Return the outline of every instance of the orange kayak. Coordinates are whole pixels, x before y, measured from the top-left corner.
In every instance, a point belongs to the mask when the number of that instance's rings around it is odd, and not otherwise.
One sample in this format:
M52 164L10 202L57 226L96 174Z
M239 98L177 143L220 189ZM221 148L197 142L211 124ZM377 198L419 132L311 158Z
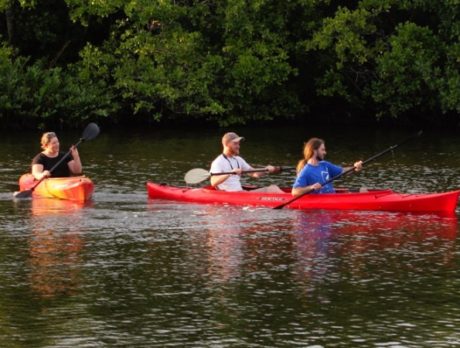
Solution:
M34 190L31 197L54 198L83 202L91 199L94 189L94 183L89 178L82 176L78 176L74 177L50 178L43 180ZM19 180L19 185L20 191L31 189L34 185L37 182L31 174L23 174Z

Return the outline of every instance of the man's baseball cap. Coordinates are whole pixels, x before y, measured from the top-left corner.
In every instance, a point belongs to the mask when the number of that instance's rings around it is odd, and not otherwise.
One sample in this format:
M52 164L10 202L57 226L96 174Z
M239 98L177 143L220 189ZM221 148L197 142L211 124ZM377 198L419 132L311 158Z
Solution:
M230 143L231 142L238 142L245 139L244 137L241 137L236 134L237 133L232 132L228 132L227 134L226 132L222 138L222 143L224 146Z

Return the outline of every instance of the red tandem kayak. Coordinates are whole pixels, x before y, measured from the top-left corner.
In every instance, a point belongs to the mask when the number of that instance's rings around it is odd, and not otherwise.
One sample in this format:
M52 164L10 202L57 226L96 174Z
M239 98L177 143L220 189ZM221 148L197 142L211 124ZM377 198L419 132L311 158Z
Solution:
M81 202L90 200L94 190L94 184L89 178L82 176L75 176L77 177L48 178L42 181L34 190L31 197L51 198L55 198ZM19 182L20 191L28 190L33 187L36 182L34 178L31 174L25 174L20 177Z
M341 210L374 210L408 212L422 212L451 213L455 211L460 193L460 190L443 193L413 194L403 194L394 192L390 190L375 190L361 193L351 192L328 194L315 194L305 195L285 207L293 209L318 209ZM191 188L175 187L147 182L148 198L212 204L225 204L251 206L261 206L273 208L293 198L289 189L284 189L285 193L266 193L246 191L240 192L231 192L219 191L212 188Z

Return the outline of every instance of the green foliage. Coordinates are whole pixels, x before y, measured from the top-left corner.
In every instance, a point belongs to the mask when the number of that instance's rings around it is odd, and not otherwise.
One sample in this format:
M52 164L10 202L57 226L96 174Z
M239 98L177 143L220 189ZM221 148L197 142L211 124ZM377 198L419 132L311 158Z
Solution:
M356 105L362 104L365 100L364 90L372 76L372 60L376 49L371 45L378 41L376 37L377 28L373 21L380 11L387 9L381 6L379 11L360 8L353 10L341 7L336 10L335 17L325 18L320 28L314 34L311 40L302 43L308 52L313 51L327 52L319 56L319 68L324 72L316 78L318 95L329 97L338 96Z
M7 9L10 5L10 0L0 0L0 11L3 11Z
M278 115L280 105L300 107L294 98L283 93L275 93L275 88L282 86L295 71L288 63L288 53L283 47L284 39L270 28L284 24L267 17L267 23L258 23L266 12L261 10L264 5L272 5L273 1L261 1L249 4L244 1L234 1L224 5L198 3L199 13L195 7L167 2L138 2L128 3L124 9L127 19L118 21L110 39L101 47L96 50L87 47L82 55L83 65L94 64L111 74L104 77L110 81L115 94L119 95L125 108L129 108L134 115L149 114L157 120L165 116L186 118L197 117L213 120L222 125L244 122L249 119L269 119ZM160 30L152 30L149 26L154 20ZM223 33L217 42L214 37L216 32ZM98 77L99 71L95 69L93 77ZM202 18L204 14L210 19Z
M19 125L38 125L44 123L57 123L78 124L86 119L101 116L106 116L114 110L111 99L104 91L104 83L98 83L73 74L71 70L65 72L62 68L45 69L41 63L28 64L28 60L21 57L12 59L12 50L3 46L0 50L0 118L4 122Z
M0 30L0 117L4 123L26 123L61 122L75 124L89 117L109 117L113 121L132 118L144 120L202 119L225 126L253 121L283 119L297 116L320 105L335 112L336 101L350 113L371 111L369 118L390 116L396 118L412 113L458 113L460 109L460 25L458 0L362 0L353 2L322 0L229 0L224 2L215 0L107 0L97 1L69 0L0 0L0 10L7 20Z
M205 111L214 112L222 109L218 101L213 99L209 92L208 86L212 83L215 74L223 66L220 57L211 55L201 55L202 48L201 39L199 33L174 32L156 37L146 33L123 37L123 41L116 51L119 56L118 65L113 71L115 86L125 101L130 103L135 114L142 112L157 112L159 107L167 110L177 115L184 114L199 114Z
M297 74L297 70L289 63L289 47L286 35L287 18L280 15L285 10L289 8L287 4L264 0L249 2L242 0L229 1L222 9L224 16L223 26L225 30L222 50L226 69L223 84L226 88L222 91L226 107L233 115L228 121L219 123L230 124L234 122L245 123L235 115L241 115L243 119L253 120L264 119L271 119L284 113L291 114L300 109L299 103L294 94L290 95L286 92L289 80ZM281 105L284 105L283 111L279 114Z
M446 67L441 77L438 81L438 88L440 95L441 108L443 112L447 112L453 110L460 114L460 43L456 43L446 48Z
M92 16L99 17L106 17L116 12L121 8L126 1L122 0L113 0L105 1L107 0L97 1L73 0L65 0L66 3L70 10L70 15L73 21L79 21L83 24L88 25L88 21Z
M420 27L412 23L405 23L398 26L395 34L389 40L391 48L377 59L377 66L376 70L377 78L373 81L370 93L376 102L384 104L391 116L395 117L411 109L418 108L424 111L436 105L437 94L437 84L441 74L441 69L439 68L440 58L439 46L443 45L428 28Z
M371 23L372 16L370 12L365 9L359 9L352 11L346 8L339 8L336 13L334 18L326 18L323 23L322 29L316 33L310 43L311 48L325 49L332 48L335 54L335 64L337 69L341 69L347 64L352 63L363 64L367 62L371 53L366 40L366 36L374 34L376 30L376 26Z
M457 15L460 6L458 2L447 0L435 3L427 0L412 1L378 0L362 0L354 8L338 7L333 16L325 18L311 39L300 43L308 52L316 52L320 64L321 72L316 81L317 94L328 97L340 97L350 103L354 109L373 107L376 111L376 117L388 116L397 117L412 112L432 113L437 111L448 112L458 112L460 102L458 89L459 79L459 66L457 46L460 23Z

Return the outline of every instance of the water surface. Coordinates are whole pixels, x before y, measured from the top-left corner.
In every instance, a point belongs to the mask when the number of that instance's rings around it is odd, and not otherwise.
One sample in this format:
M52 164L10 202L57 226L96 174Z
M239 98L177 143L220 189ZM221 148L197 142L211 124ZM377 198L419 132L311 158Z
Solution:
M271 210L262 208L185 204L147 199L145 184L147 180L184 186L183 175L191 168L206 168L219 153L221 131L146 131L104 132L98 138L81 146L80 151L85 171L96 183L95 200L85 205L53 200L29 200L16 202L11 199L19 175L28 170L31 158L38 152L39 133L4 134L0 140L0 334L1 347L202 347L264 347L269 346L334 347L450 347L460 345L460 260L458 210L454 216L373 212ZM438 192L460 187L460 139L453 134L425 133L422 137L377 160L360 174L346 178L336 185L352 187L389 188L404 192ZM302 143L312 135L327 139L328 158L335 163L348 165L359 159L365 159L407 137L410 131L317 130L313 133L301 129L282 128L278 129L237 129L246 139L241 151L247 161L255 165L294 165L300 155ZM291 185L295 173L289 172L260 179L259 184ZM78 139L79 133L60 133L61 145L67 146Z

